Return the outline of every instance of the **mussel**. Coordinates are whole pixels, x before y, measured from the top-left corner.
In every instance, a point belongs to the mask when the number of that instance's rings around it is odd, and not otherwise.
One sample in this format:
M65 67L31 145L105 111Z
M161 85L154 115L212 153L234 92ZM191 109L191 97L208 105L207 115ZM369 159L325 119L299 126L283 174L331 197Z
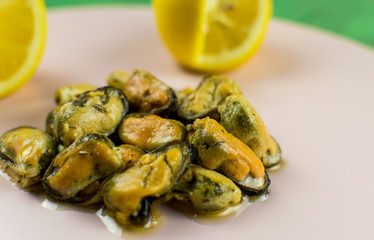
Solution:
M54 124L55 118L58 112L61 107L62 106L56 106L49 112L46 118L45 127L45 132L54 137L56 134L54 133L55 129Z
M80 84L74 84L68 85L61 87L56 91L55 96L55 101L58 105L62 105L69 102L74 100L82 94L87 91L93 90L97 89L97 87L89 84L82 83Z
M220 123L225 129L250 147L262 161L265 167L268 168L272 167L280 163L281 159L281 151L279 146L273 137L269 135L265 125L259 114L243 95L235 94L227 97L224 103L218 107L218 111L220 114Z
M39 183L45 171L50 163L57 153L57 141L48 134L41 130L31 127L20 127L8 131L0 137L0 166L4 172L5 172L10 176L12 181L16 183L19 187L26 190L36 184Z
M140 69L135 69L129 73L117 70L111 73L107 80L109 86L98 88L88 84L75 84L62 87L55 92L55 102L59 105L50 111L45 122L45 132L31 127L22 127L10 130L0 137L0 167L20 188L30 191L43 189L48 198L81 206L102 207L100 212L111 217L122 227L135 230L153 227L157 224L159 203L173 200L172 207L177 201L189 204L195 216L224 216L238 210L245 202L265 198L271 181L266 170L273 169L279 164L281 152L278 143L268 133L264 123L250 103L243 97L239 86L235 81L220 75L205 76L196 88L185 88L177 92L148 72Z
M116 150L114 144L105 135L98 133L88 133L81 136L72 144L61 152L55 157L45 173L43 180L43 186L47 194L53 198L60 201L67 201L77 203L82 203L87 202L96 196L105 178L116 172L124 169L125 164Z
M175 93L177 97L177 104L180 104L181 102L185 97L186 96L192 92L196 90L190 87L186 87L180 90L175 92Z
M230 179L219 173L191 163L189 168L180 181L174 188L173 194L176 199L190 204L196 211L206 213L215 213L223 211L229 207L237 205L241 202L242 194L241 190Z
M144 155L138 160L134 166L116 175L106 182L103 190L104 202L111 216L120 223L125 225L143 227L149 224L153 217L152 207L146 205L154 203L153 199L162 197L171 191L174 186L186 170L189 164L190 158L189 148L182 141L177 140L167 143ZM149 211L145 211L147 208Z
M183 124L176 120L163 118L157 115L142 113L134 113L126 116L121 124L118 129L118 133L121 140L125 143L135 145L143 149L148 151L154 149L159 146L167 142L175 140L184 140L187 134L187 130Z
M169 87L164 83L148 72L140 69L135 69L129 73L118 70L111 73L107 80L109 85L123 90L129 102L131 112L142 112L156 114L164 116L167 116L175 110L176 100L177 100L173 89Z
M125 169L127 169L133 166L141 156L145 154L145 152L140 148L136 146L129 144L122 144L114 148L118 151L118 152L120 155L122 160L125 164Z
M219 75L211 75L204 78L196 89L192 91L188 88L178 94L182 99L178 99L177 114L180 118L190 122L198 118L202 118L208 116L215 119L218 119L217 107L224 101L226 97L232 94L241 92L239 85L234 81L226 77Z
M85 133L94 132L98 132L108 136L115 131L128 110L128 106L126 98L122 91L116 88L108 86L84 93L74 100L61 106L54 118L54 132L59 141L66 147L73 143L78 138Z
M199 163L204 167L215 170L222 173L234 181L246 195L259 195L265 193L270 183L270 179L266 173L263 165L261 161L251 149L241 141L226 131L216 120L207 117L205 118L195 120L192 127L193 128L193 132L189 139L191 146L197 150Z

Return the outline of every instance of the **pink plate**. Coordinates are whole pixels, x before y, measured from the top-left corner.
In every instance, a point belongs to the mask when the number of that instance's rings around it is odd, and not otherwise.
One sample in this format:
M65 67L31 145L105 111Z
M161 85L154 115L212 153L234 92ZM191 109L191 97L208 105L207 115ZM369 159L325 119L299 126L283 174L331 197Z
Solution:
M327 33L275 19L272 23L264 45L255 57L243 67L226 75L238 81L247 97L262 116L270 132L281 144L285 164L280 170L269 173L272 181L269 200L249 206L241 215L218 223L199 223L167 207L161 207L166 219L163 226L154 232L143 237L160 240L170 239L189 240L212 239L216 240L279 239L297 240L304 239L368 239L373 237L372 227L374 220L374 154L372 153L374 134L374 50ZM113 69L122 69L128 71L136 67L148 70L176 89L197 85L203 76L186 72L176 64L159 39L150 9L121 6L55 9L49 12L48 44L42 63L33 79L24 87L12 96L0 100L0 135L9 129L26 124L44 129L45 116L54 106L53 96L58 87L71 83L87 82L101 86L106 85L106 78ZM99 218L92 213L70 209L52 211L41 206L42 199L21 191L4 178L0 178L0 239L74 240L78 239L107 240L119 238L107 230Z

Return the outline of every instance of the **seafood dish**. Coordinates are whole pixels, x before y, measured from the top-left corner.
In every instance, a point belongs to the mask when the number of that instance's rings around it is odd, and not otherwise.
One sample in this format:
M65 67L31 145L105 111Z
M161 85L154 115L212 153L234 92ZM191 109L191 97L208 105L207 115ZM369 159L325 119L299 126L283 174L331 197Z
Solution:
M54 201L82 206L101 206L121 227L129 229L140 229L151 228L157 225L159 215L158 208L160 204L175 201L186 206L196 212L204 214L218 214L241 204L244 198L256 199L269 193L270 179L268 172L281 164L281 149L274 137L269 134L263 120L255 109L243 95L239 85L233 80L221 75L211 75L204 77L196 88L187 88L176 91L147 71L140 69L135 69L129 73L119 70L114 71L107 77L106 86L101 87L88 84L74 84L57 89L54 98L56 105L45 118L45 129L39 129L26 125L11 129L0 136L0 168L20 189L32 193L37 189Z

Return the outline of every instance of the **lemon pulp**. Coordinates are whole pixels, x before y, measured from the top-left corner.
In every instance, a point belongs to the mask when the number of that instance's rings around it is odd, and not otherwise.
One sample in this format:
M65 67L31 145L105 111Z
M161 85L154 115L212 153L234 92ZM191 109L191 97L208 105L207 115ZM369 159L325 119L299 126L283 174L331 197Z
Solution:
M39 63L44 49L46 34L46 12L45 5L43 0L9 0L0 2L0 89L0 97L6 96L19 88L31 78Z
M244 63L248 58L256 52L264 38L272 12L272 0L154 0L153 4L155 12L157 24L161 35L166 45L180 63L188 68L200 71L209 72L219 72L229 70L237 67Z

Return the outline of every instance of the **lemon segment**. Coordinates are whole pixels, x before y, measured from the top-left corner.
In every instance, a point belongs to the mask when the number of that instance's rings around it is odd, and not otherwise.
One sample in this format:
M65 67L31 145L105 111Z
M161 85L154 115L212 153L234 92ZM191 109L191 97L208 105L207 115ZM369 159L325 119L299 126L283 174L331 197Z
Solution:
M46 38L46 8L43 0L13 0L11 1L4 1L0 2L0 85L0 98L11 94L27 82L35 71L40 61L44 49Z
M178 61L187 68L205 72L220 72L233 69L241 65L245 62L256 52L263 41L272 13L272 0L154 0L153 4L156 16L157 25L162 38L166 45Z

